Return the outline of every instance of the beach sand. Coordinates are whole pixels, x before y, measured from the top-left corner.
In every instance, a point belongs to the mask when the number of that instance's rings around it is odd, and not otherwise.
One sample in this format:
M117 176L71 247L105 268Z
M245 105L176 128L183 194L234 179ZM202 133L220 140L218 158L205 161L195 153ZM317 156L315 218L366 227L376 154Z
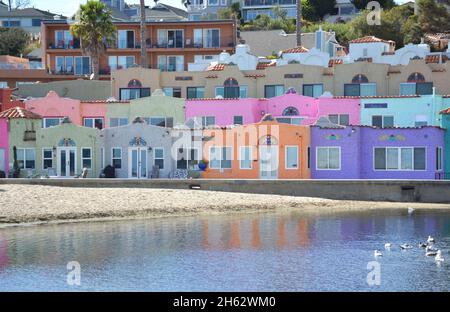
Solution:
M126 219L171 216L182 216L204 214L222 214L227 213L275 211L302 211L310 213L331 213L351 211L362 211L384 209L404 209L408 207L424 209L450 209L450 204L403 203L332 200L317 198L219 192L192 190L179 190L136 188L79 188L30 185L0 185L0 225L5 225L29 223L43 223Z

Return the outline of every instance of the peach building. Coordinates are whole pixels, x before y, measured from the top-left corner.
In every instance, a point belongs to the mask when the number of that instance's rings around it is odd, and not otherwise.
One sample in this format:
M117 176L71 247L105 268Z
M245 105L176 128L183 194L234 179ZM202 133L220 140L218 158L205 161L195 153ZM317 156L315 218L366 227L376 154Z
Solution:
M206 128L203 132L204 145L203 146L204 160L208 161L208 167L203 173L202 178L263 179L310 179L309 159L310 131L308 127L277 122L271 115L267 115L258 123L228 128Z

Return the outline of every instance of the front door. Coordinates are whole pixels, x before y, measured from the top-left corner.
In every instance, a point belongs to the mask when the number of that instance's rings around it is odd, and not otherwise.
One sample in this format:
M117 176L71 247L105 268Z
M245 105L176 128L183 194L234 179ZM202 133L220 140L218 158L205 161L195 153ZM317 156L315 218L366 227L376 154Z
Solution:
M268 145L266 146L260 146L259 164L260 168L260 179L277 179L278 175L278 145Z
M147 148L133 147L129 149L129 178L142 179L146 179L148 174L147 171Z
M0 149L0 171L6 172L6 162L5 149L1 148Z
M76 174L76 159L77 161L76 152L76 148L74 147L61 147L63 148L58 148L57 153L57 172L58 176L63 177L74 177Z

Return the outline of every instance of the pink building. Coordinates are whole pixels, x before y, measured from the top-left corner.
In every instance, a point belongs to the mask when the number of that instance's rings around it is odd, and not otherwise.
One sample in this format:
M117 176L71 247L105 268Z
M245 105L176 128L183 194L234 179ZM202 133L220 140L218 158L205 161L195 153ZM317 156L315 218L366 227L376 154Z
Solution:
M96 127L100 129L105 128L105 119L107 108L106 101L90 102L82 102L79 100L59 97L57 93L50 91L46 97L33 99L25 101L25 108L30 111L40 115L43 117L43 127L45 128L58 125L63 118L67 117L71 120L73 124L90 127Z
M8 124L8 120L5 118L0 118L0 171L4 172L7 177L8 174Z
M192 119L202 123L203 126L214 125L225 126L235 124L249 124L258 122L264 114L270 114L279 121L291 124L308 125L314 125L319 118L324 116L329 118L333 123L345 125L360 125L360 100L355 98L331 97L326 97L314 98L300 95L293 93L289 93L280 96L268 99L198 99L186 101L186 120Z

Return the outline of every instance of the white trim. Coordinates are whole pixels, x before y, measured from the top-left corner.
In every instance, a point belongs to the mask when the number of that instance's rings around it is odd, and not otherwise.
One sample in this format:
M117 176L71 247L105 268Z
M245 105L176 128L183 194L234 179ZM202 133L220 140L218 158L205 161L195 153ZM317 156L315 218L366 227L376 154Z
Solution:
M316 171L340 171L342 167L342 162L341 164L342 159L341 146L316 146L315 159L315 167ZM328 150L327 153L327 159L328 167L329 167L330 160L329 151L330 148L337 148L339 151L339 168L322 168L318 168L318 150L322 148L326 148Z
M46 127L46 126L45 122L50 119L59 119L59 126L65 117L43 117L42 120L42 128L47 129L45 128L49 128L51 127Z
M123 168L123 152L122 147L112 147L111 150L111 166L113 167L117 170L119 170ZM121 163L121 164L120 168L115 168L114 166L114 159L120 159ZM120 158L115 158L114 155L114 149L116 149L120 150Z
M149 161L147 160L149 159L148 154L148 149L149 148L140 146L136 147L132 147L128 147L128 177L131 179L148 179L149 170L148 165ZM137 161L138 159L137 168L137 177L132 177L132 162L133 160L131 156L133 151L137 151ZM143 177L141 176L142 168L142 161L141 157L142 155L142 151L144 151L145 157L145 176Z
M91 147L81 147L80 149L81 159L80 157L81 162L80 163L82 168L85 168L83 164L83 161L86 160L90 160L91 164L90 168L86 168L89 169L92 171L94 166L93 161L94 158L93 153L93 148ZM88 158L83 157L83 150L88 150L86 149L90 150L90 157Z
M102 129L105 128L105 118L103 117L83 117L83 126L88 128L97 129L95 126L95 120L97 119L102 120L102 125L103 125ZM85 125L85 122L88 120L92 120L93 124L92 123L92 127L89 127Z
M252 170L253 168L253 147L251 146L240 146L239 149L239 169L244 170ZM243 149L249 149L250 163L250 168L243 168L241 164L242 156L243 153L242 152Z
M35 170L37 166L36 165L36 148L32 147L34 148L25 147L27 148L17 147L16 151L23 150L23 157L24 167L20 169L29 170ZM34 168L27 168L26 165L27 160L26 155L26 150L34 150Z
M211 167L210 165L210 169L221 170L221 171L226 170L231 170L233 167L233 155L234 151L232 146L218 146L214 145L209 147L209 165L211 162L211 149L214 148L220 149L220 159L218 159L220 166L218 167ZM223 151L224 147L225 149L230 148L231 150L231 159L222 159L223 155ZM225 161L231 160L231 167L229 168L223 168L222 165L222 161L226 160Z
M285 169L288 170L299 170L300 168L300 163L299 150L300 150L298 145L286 145L284 150L285 156ZM297 166L292 168L289 168L287 165L287 155L288 157L287 149L289 148L296 148L297 150L296 156L296 160Z
M66 147L57 147L57 176L62 176L61 173L61 164L60 153L61 151L65 151L67 158L67 152L74 151L74 176L77 174L77 163L78 159L77 154L77 147L72 146L68 146ZM68 175L67 168L67 164L65 168L66 170L66 175L63 177L74 177L72 176Z
M121 49L136 49L136 31L132 29L120 29L118 30L117 31L117 49L123 50ZM122 31L126 32L131 31L133 32L133 47L131 48L126 47L124 48L120 48L119 45L120 44L119 37L119 32ZM128 37L126 40L127 46L128 44Z
M373 146L372 150L373 166L373 171L378 172L384 172L388 171L393 172L425 172L427 171L427 167L428 149L426 146ZM387 166L387 149L390 148L395 148L399 150L398 156L397 163L399 169L376 169L375 166L375 149L377 149L378 148L384 148L385 150L386 168ZM425 169L417 169L419 170L414 169L414 149L416 148L424 148L425 150ZM411 169L401 169L401 151L399 151L403 148L408 150L408 148L413 149L412 154L412 164L413 168Z
M443 146L437 146L436 149L436 159L440 161L440 168L438 168L438 163L436 163L436 171L443 171L444 165L444 151ZM437 156L438 150L440 150L440 159L437 159L438 155Z
M394 127L395 125L395 116L393 115L389 115L377 114L375 115L371 115L371 126L374 127L376 127L373 124L373 117L381 117L382 124L381 128L385 128L385 122L384 118L387 117L392 117L393 125Z
M42 170L49 170L47 169L49 168L45 169L44 166L44 162L45 160L49 160L49 158L45 158L44 156L44 152L45 150L49 150L51 152L52 156L51 161L52 159L52 164L51 168L53 168L54 161L54 157L53 148L51 147L42 147L41 152L41 157L42 157L41 161L42 167L41 165Z
M153 166L157 165L156 164L156 160L162 160L163 162L163 168L159 168L160 170L164 170L166 166L165 155L165 151L164 147L154 147L153 150ZM158 149L162 150L163 154L162 158L156 158L156 150L160 150Z

